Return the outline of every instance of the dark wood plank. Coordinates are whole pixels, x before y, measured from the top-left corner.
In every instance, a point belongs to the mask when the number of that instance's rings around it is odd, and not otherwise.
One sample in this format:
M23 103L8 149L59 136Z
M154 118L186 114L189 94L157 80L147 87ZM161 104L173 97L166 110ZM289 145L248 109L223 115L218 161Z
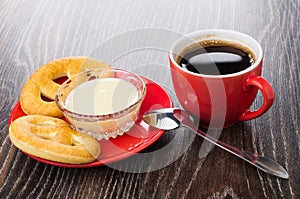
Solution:
M299 70L299 62L300 50L299 45L300 1L285 1L233 1L198 1L194 0L182 1L95 1L62 1L56 2L48 0L42 1L10 1L0 0L0 7L0 155L0 198L300 198L300 172L299 167L300 151L299 126L300 122L299 87L300 83ZM203 143L202 139L183 129L167 132L155 143L141 153L149 155L133 157L111 165L84 169L61 168L43 164L29 158L12 145L8 136L8 119L12 109L18 100L23 86L33 72L41 65L57 58L68 56L102 56L101 48L105 42L116 39L120 35L127 39L126 32L141 28L153 27L174 33L183 34L202 29L213 28L224 28L237 30L251 35L261 43L265 54L263 75L274 87L276 99L272 108L260 118L239 124L223 131L220 140L243 149L265 155L281 163L289 171L290 179L284 180L265 174L247 163L216 147L205 157L199 159L199 150ZM152 50L128 52L113 63L117 66L134 70L160 83L171 95L176 105L178 105L172 86L168 70L167 49L167 38L156 42L162 45L161 49L156 48ZM167 146L170 147L167 154L152 153ZM259 107L263 99L258 97L252 109ZM127 41L119 43L120 49ZM147 167L148 172L138 172ZM158 169L164 162L168 165ZM153 43L158 37L152 37ZM136 172L125 172L134 169ZM111 47L117 49L118 45Z

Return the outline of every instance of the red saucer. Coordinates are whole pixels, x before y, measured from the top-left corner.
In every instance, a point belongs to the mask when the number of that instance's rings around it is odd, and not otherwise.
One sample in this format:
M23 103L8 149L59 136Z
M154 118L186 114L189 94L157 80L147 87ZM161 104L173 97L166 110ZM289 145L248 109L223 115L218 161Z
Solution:
M145 98L142 104L138 120L135 125L130 131L121 136L107 140L103 140L99 141L101 148L101 153L97 160L91 163L85 164L68 164L51 161L47 160L25 153L27 155L32 158L36 160L50 165L73 168L82 168L93 167L102 165L118 161L133 155L141 151L152 144L162 136L165 130L159 130L149 126L141 119L143 114L148 111L160 108L164 108L173 107L173 105L170 97L166 91L156 83L149 79L142 77L146 84L147 89ZM18 118L27 115L22 111L19 101L12 111L9 120L9 124L13 121Z

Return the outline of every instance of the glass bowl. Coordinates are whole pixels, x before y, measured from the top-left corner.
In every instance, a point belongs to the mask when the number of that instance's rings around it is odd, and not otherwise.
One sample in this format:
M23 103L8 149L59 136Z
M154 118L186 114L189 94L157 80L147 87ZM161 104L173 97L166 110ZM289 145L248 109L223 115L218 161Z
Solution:
M129 131L137 119L141 105L146 93L146 87L143 79L139 76L131 72L114 68L110 68L108 69L98 69L86 71L78 74L65 81L59 88L56 95L56 103L58 107L62 112L65 118L69 123L72 129L88 134L99 140L103 138L107 139L115 137Z

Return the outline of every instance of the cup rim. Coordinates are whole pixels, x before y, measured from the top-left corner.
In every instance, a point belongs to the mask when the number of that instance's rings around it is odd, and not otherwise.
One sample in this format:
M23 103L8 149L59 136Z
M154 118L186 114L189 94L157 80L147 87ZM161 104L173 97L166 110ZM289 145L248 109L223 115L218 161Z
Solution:
M233 77L240 76L249 72L256 68L261 62L263 57L263 53L262 48L260 44L257 40L250 36L244 33L233 30L227 29L205 29L203 30L195 31L182 36L174 42L171 46L169 53L169 58L172 63L180 70L186 73L196 76L209 78L216 79L220 79ZM174 54L174 50L179 44L181 42L185 39L195 40L196 38L202 36L217 35L223 35L230 36L237 39L241 39L242 38L247 40L247 41L252 43L257 48L257 52L256 52L248 45L247 45L241 41L237 42L247 46L247 47L251 49L256 56L256 60L255 60L254 64L244 70L237 72L229 74L219 75L211 75L195 73L187 70L183 68L175 61ZM229 38L228 36L228 40L230 40ZM183 50L184 48L180 49Z

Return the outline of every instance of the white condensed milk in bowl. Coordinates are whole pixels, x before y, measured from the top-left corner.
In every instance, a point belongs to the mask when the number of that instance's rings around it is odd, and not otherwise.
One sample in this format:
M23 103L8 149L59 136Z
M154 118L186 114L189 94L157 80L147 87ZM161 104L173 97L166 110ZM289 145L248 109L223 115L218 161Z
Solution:
M94 137L99 140L103 138L107 139L122 135L131 129L137 119L141 105L146 93L146 87L144 82L141 77L131 72L119 69L111 68L106 69L98 69L82 72L63 83L57 91L56 100L57 105L64 115L66 119L74 130L86 133Z

